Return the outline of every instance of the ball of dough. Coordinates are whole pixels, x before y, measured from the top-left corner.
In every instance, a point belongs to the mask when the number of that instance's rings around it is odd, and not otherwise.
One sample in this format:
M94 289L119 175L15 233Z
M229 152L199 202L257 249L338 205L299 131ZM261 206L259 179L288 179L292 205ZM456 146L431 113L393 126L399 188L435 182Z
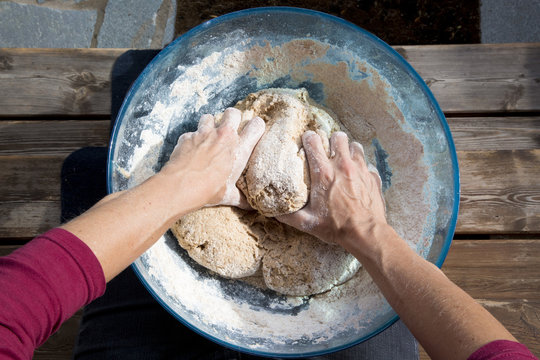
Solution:
M249 212L236 208L224 206L204 208L186 215L176 222L171 229L180 244L196 262L226 278L240 278L252 275L260 268L262 257L265 251L260 245L265 236L261 226L253 223L253 212Z
M266 130L255 148L242 176L237 184L245 195L250 205L264 215L270 217L291 213L300 209L307 203L310 185L307 163L302 145L302 134L307 130L317 131L327 142L328 136L333 132L339 130L337 123L327 112L314 104L310 98L306 89L276 89L270 88L249 95L234 106L242 111L244 123L256 116L261 117L266 123Z
M361 266L357 259L339 246L325 243L314 237L290 227L283 225L285 229L283 238L278 235L280 231L273 231L269 239L265 244L267 251L263 258L262 267L263 277L267 287L279 293L294 296L312 295L324 292L349 280L358 270Z

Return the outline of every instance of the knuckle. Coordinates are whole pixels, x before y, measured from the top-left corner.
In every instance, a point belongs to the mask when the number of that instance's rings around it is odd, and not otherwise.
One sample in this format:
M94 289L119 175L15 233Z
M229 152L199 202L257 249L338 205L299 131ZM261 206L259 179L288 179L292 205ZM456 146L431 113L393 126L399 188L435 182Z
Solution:
M319 180L322 183L327 185L331 183L332 182L334 178L333 173L329 168L325 167L324 167L322 168L321 168Z
M354 162L350 159L344 158L340 158L337 165L338 165L339 170L345 174L345 175L350 177L351 176L356 172L356 170Z
M226 138L231 137L236 134L236 132L233 128L233 127L228 125L224 125L217 129L218 134L220 137L224 137Z

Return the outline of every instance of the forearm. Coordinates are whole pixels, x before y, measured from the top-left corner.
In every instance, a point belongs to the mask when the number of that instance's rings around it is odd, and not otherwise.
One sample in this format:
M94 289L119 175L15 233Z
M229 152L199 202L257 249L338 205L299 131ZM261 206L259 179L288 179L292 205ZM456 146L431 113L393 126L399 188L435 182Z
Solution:
M73 220L61 226L78 237L89 246L102 266L107 282L123 270L152 245L178 218L200 206L196 192L191 191L190 185L178 177L178 181L168 175L158 174L137 187L120 193L109 195L84 214Z
M351 235L344 245L350 252L358 258L377 284L390 304L433 359L465 359L480 347L491 341L499 339L516 340L491 314L453 283L435 266L418 256L388 225L373 227L371 239L379 239L366 250L357 239L358 234Z

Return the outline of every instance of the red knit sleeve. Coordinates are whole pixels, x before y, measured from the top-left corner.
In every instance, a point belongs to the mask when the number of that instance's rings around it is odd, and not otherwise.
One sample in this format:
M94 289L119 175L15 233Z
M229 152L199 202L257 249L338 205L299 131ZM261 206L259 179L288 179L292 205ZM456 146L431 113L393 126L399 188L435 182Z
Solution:
M485 345L473 353L467 360L538 360L524 345L513 341L503 340L496 340Z
M30 359L35 348L41 344L81 307L103 294L105 290L105 278L100 264L88 246L68 231L58 228L41 235L9 255L0 258L0 358Z

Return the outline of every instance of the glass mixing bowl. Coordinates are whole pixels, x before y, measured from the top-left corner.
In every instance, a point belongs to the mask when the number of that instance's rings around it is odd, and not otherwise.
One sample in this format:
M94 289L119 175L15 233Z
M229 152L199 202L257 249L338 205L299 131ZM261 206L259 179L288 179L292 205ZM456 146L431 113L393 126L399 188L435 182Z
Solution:
M368 159L377 166L383 180L389 221L419 254L440 267L447 253L455 229L459 198L459 175L455 149L447 123L434 97L422 79L400 55L377 37L354 25L338 18L314 11L292 8L257 8L225 15L202 24L178 38L156 56L134 83L124 101L116 122L110 146L108 165L108 191L112 193L135 186L159 170L170 154L181 132L194 131L200 114L220 112L252 92L269 87L306 88L314 100L331 110L343 123L352 136L363 143ZM313 356L340 350L369 339L396 321L397 316L363 270L351 281L322 295L294 298L281 295L248 282L221 278L195 263L177 243L169 231L149 250L133 263L133 267L142 282L161 305L180 321L195 331L224 346L258 355L286 357Z

